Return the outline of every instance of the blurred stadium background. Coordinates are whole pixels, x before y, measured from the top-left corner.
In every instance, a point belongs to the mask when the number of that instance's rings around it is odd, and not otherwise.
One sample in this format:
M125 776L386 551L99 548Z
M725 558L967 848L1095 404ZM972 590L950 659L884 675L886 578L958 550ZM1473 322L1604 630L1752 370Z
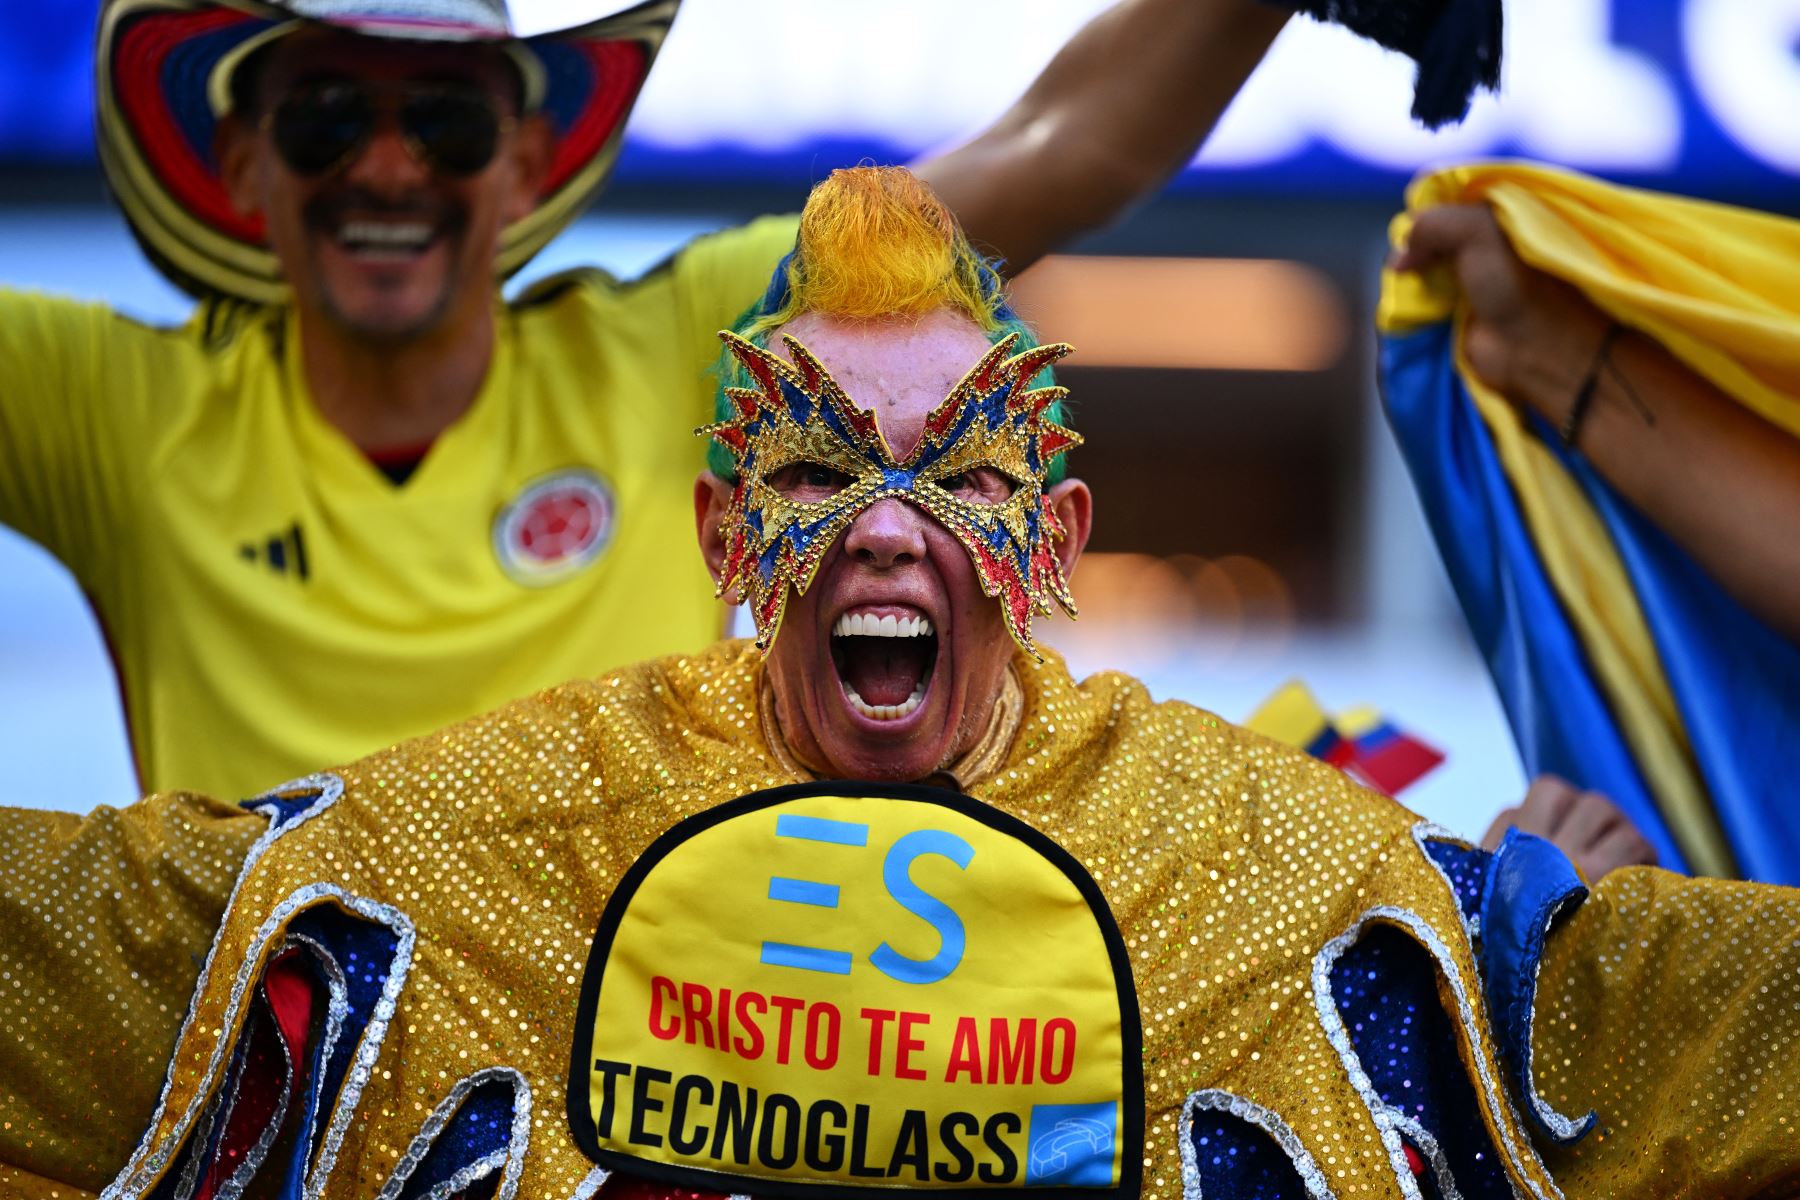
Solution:
M1506 85L1457 128L1431 135L1409 123L1410 65L1339 32L1302 21L1286 32L1197 162L1155 203L1025 277L1022 305L1050 335L1078 345L1066 373L1089 444L1077 462L1102 499L1092 552L1073 581L1084 619L1047 630L1079 672L1112 665L1141 674L1155 690L1242 720L1287 678L1304 678L1329 709L1370 704L1450 757L1403 798L1431 817L1474 836L1524 785L1493 691L1466 635L1378 410L1372 378L1371 313L1386 224L1415 170L1477 156L1518 155L1567 164L1614 179L1792 213L1800 208L1800 0L1517 0L1509 5ZM698 232L797 204L808 184L839 164L910 160L984 127L1103 0L914 0L903 8L870 0L688 0L635 118L614 185L595 210L532 265L526 279L582 262L634 275ZM100 299L150 321L180 321L188 304L143 261L103 191L91 141L91 37L97 0L0 7L0 284ZM0 528L0 802L74 809L128 802L137 792L104 644L69 576L36 547ZM522 32L562 27L624 5L517 0L514 15Z

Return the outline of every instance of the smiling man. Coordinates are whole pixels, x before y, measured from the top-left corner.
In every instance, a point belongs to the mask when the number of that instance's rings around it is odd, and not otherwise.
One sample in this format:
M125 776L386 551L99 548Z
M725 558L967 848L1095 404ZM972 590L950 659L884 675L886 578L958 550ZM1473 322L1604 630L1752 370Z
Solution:
M492 252L507 227L529 215L553 145L547 120L525 111L526 98L517 68L500 49L414 44L399 54L379 40L326 28L299 31L269 52L260 70L245 70L235 79L240 98L220 133L222 176L239 211L260 213L307 336L327 337L321 322L372 343L399 343L492 324L480 319L491 306ZM262 133L267 134L277 153L266 153ZM378 136L389 128L399 129L401 137Z
M694 492L701 546L722 590L747 593L758 636L563 687L262 796L246 810L174 794L83 821L9 811L0 843L0 1078L0 1191L17 1196L236 1194L567 1196L633 1200L757 1195L874 1200L900 1190L1038 1197L1777 1195L1800 1182L1787 1098L1800 1086L1800 892L1626 868L1589 891L1554 847L1517 833L1489 855L1323 765L1113 673L1078 681L1034 640L1032 618L1062 604L1092 517L1089 491L1060 465L1076 442L1045 369L1068 347L1036 344L939 200L904 170L839 172L814 191L792 257L727 343L732 370L711 435L721 452Z
M534 38L515 38L499 0L106 0L97 48L99 154L114 194L151 260L200 303L183 327L150 329L101 307L0 292L0 520L45 546L74 572L112 646L141 783L244 796L320 762L343 760L560 681L711 641L724 619L697 561L668 551L688 537L688 482L701 459L689 430L708 416L714 331L735 319L793 240L792 218L770 218L699 239L629 285L592 270L562 274L505 303L497 287L565 227L605 183L628 115L675 14L677 0L652 0L591 23ZM922 167L984 243L1020 270L1051 247L1108 220L1185 164L1283 23L1286 13L1248 0L1126 0L1088 25L993 129Z

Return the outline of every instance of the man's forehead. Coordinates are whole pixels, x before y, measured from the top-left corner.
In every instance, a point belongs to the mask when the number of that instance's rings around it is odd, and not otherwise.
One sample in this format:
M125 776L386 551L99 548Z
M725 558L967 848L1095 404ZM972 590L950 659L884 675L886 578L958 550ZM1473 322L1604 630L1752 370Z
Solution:
M905 458L922 430L924 419L989 349L988 337L970 317L944 308L923 315L870 320L848 320L806 312L774 331L769 340L771 351L788 358L781 335L793 336L822 363L855 405L874 412L894 454Z

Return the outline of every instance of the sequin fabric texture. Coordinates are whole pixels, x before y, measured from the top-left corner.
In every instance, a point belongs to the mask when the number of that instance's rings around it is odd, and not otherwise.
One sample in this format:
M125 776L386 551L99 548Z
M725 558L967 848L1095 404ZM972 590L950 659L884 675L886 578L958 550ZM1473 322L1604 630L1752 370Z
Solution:
M187 795L170 795L123 810L103 809L85 820L66 813L0 810L0 1190L0 1196L77 1196L101 1188L129 1155L152 1111L178 1029L243 856L266 822L231 805ZM26 1162L44 1176L76 1185L57 1187L33 1180L11 1165Z
M1041 487L1054 456L1081 444L1078 435L1043 417L1044 408L1067 393L1061 388L1028 389L1036 373L1072 350L1060 342L1009 355L1019 338L1013 333L993 346L927 417L921 441L903 461L889 447L872 412L859 408L800 341L784 336L792 364L727 331L719 334L758 386L725 389L739 412L735 419L701 429L733 454L739 475L723 531L727 551L719 586L721 596L735 584L748 584L759 647L768 648L779 629L789 591L805 593L829 547L860 513L884 497L896 497L918 505L950 530L973 558L984 595L1000 600L1010 634L1033 657L1032 614L1051 615L1051 599L1073 616L1076 609L1052 545L1066 535ZM811 502L789 498L768 482L781 469L807 461L847 475L853 482L827 499ZM940 480L990 466L1013 482L1014 492L999 504L972 504L939 486Z
M1562 1113L1597 1112L1594 1132L1572 1147L1545 1151L1566 1195L1800 1195L1800 894L1798 890L1686 877L1648 869L1613 872L1549 939L1540 970L1533 1036L1535 1083L1545 1099Z
M1630 872L1612 902L1607 885L1550 940L1536 1045L1546 1096L1565 1111L1614 1106L1608 1124L1554 1161L1569 1174L1560 1193L1530 1144L1483 1014L1482 984L1455 891L1415 837L1415 817L1321 764L1182 704L1153 704L1140 684L1112 674L1074 683L1057 659L1018 656L1022 720L1002 763L970 792L1042 830L1083 862L1111 904L1131 957L1144 1031L1146 1197L1200 1196L1201 1169L1237 1156L1288 1193L1343 1197L1441 1194L1415 1088L1449 1086L1473 1139L1439 1138L1446 1163L1478 1152L1518 1195L1778 1194L1793 1154L1795 893ZM457 1124L499 1199L609 1194L570 1136L563 1103L580 974L605 901L623 873L669 825L722 800L794 780L757 719L761 656L745 642L561 688L342 769L343 796L301 798L240 885L177 1051L171 1082L116 1194L155 1192L226 1080L264 970L303 921L322 912L379 933L378 998L345 1024L351 1066L323 1116L309 1171L324 1197L402 1196L406 1180L471 1178L447 1147ZM6 1136L0 1195L68 1195L31 1139ZM1390 959L1424 964L1426 987L1370 992L1366 976ZM9 1027L29 1017L41 974L28 963L0 1000ZM1440 1048L1433 1075L1418 1075L1400 1034L1413 1018ZM112 1020L110 1000L75 1000L97 1044ZM39 1043L27 1062L52 1065L86 1042ZM117 1148L82 1145L83 1129L58 1126L85 1163ZM1463 1070L1439 1078L1451 1054Z

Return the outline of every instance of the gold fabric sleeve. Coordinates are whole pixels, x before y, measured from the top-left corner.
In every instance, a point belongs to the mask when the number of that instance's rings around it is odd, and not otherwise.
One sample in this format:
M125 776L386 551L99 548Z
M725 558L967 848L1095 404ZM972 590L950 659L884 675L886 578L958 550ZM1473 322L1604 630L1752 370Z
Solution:
M0 807L0 1081L0 1197L70 1197L101 1189L124 1164L152 1113L190 997L246 851L265 826L264 818L192 793L152 796L125 809L98 808L90 816Z
M1599 1126L1569 1150L1546 1149L1544 1157L1567 1196L1704 1196L1716 1199L1800 1195L1800 1007L1794 1000L1800 977L1800 890L1685 877L1649 868L1633 868L1609 873L1567 923L1551 933L1540 970L1533 1038L1537 1090L1562 1113L1598 1112Z

